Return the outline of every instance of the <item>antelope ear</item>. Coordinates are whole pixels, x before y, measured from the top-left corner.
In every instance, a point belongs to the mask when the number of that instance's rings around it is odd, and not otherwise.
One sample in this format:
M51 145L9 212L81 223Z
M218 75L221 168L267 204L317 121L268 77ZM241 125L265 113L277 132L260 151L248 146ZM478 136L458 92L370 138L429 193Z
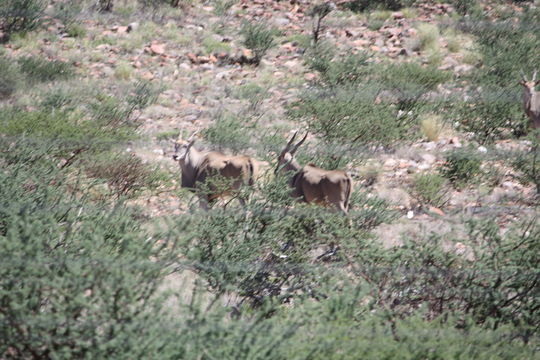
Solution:
M526 86L526 82L523 80L522 80L518 82L518 85Z
M534 85L536 86L540 84L540 79L536 81Z

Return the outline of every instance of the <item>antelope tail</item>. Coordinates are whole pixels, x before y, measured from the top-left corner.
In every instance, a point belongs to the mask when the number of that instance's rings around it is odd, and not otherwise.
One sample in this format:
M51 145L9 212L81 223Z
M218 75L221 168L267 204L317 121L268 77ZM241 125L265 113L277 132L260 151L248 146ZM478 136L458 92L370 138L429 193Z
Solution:
M350 176L350 175L347 174L347 184L346 197L344 205L344 208L348 211L349 208L350 198L352 190L352 180Z
M249 173L248 184L249 186L253 186L255 181L256 173L256 166L254 165L254 161L255 160L251 159L248 161Z

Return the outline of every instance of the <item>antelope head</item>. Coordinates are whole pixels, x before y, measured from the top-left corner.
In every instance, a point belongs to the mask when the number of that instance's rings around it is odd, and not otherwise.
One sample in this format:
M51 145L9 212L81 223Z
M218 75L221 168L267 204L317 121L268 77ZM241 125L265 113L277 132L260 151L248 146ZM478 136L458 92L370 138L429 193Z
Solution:
M172 157L174 161L185 161L196 139L195 136L198 134L199 130L195 130L187 140L182 139L182 133L180 133L179 137L174 143L174 153Z
M534 72L531 80L528 80L522 70L521 75L521 79L519 82L520 86L521 84L527 92L532 95L534 93L536 85L540 84L540 80L537 80L537 71Z
M296 131L285 147L280 154L278 158L278 163L274 173L278 173L281 170L289 171L292 170L300 170L295 167L299 167L297 163L295 165L294 156L299 147L303 144L309 134L307 133L298 143L294 144L294 141L299 131ZM289 167L289 165L293 165L294 169Z

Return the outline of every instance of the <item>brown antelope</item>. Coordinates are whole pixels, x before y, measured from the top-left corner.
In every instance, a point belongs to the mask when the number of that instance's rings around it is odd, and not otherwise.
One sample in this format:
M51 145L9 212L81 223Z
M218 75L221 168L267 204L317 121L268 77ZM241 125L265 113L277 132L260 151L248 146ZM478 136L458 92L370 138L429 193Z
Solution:
M232 155L228 155L218 152L203 152L196 150L193 146L195 139L196 132L187 140L183 140L179 137L175 142L175 152L173 156L173 160L178 161L181 171L181 186L199 194L201 207L206 210L218 198L228 195L235 195L243 184L253 185L257 169L255 161L249 157L240 155L236 156ZM225 184L218 184L213 181L209 181L213 176L215 179L220 178L226 182ZM245 199L238 197L241 204L245 205Z
M540 80L536 80L537 72L536 70L533 75L532 80L527 80L524 74L522 72L522 78L519 84L523 86L523 104L525 112L529 118L530 122L530 126L535 129L540 129L540 92L535 90L535 86L540 85Z
M293 189L293 196L301 198L308 203L314 203L334 206L347 215L350 197L352 190L352 179L345 171L335 170L325 170L310 164L303 167L299 165L294 157L295 153L307 138L308 133L297 144L293 145L294 140L297 134L297 131L289 141L279 156L277 167L275 173L289 174L290 178L288 182L289 186Z

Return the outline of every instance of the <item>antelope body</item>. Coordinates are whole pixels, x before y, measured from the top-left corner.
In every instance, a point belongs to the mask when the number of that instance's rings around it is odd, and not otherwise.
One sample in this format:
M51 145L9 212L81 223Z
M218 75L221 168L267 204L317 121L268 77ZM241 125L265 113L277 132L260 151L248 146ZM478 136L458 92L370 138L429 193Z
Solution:
M228 195L232 195L239 190L242 185L253 185L256 174L256 164L250 157L241 155L236 156L228 155L218 152L203 152L196 150L193 146L195 141L193 134L188 141L179 139L175 143L175 153L172 158L178 162L181 169L181 187L187 188L194 192L199 191L200 201L201 208L207 209L208 205L220 197ZM224 185L218 182L208 181L213 178L220 178L224 180ZM244 205L245 200L239 197L239 201Z
M297 134L296 132L278 157L278 164L275 172L292 175L288 182L293 191L292 196L301 198L308 203L315 203L325 205L333 205L339 210L346 214L348 212L350 196L352 191L352 179L345 171L337 170L325 170L310 164L303 167L295 160L294 155L297 150L307 137L307 134L300 142L293 146L291 146Z
M535 71L532 80L527 80L522 73L522 80L518 83L523 86L523 104L525 112L529 118L530 122L530 126L535 129L540 129L540 92L535 90L535 86L540 85L540 80L536 80L537 71Z

